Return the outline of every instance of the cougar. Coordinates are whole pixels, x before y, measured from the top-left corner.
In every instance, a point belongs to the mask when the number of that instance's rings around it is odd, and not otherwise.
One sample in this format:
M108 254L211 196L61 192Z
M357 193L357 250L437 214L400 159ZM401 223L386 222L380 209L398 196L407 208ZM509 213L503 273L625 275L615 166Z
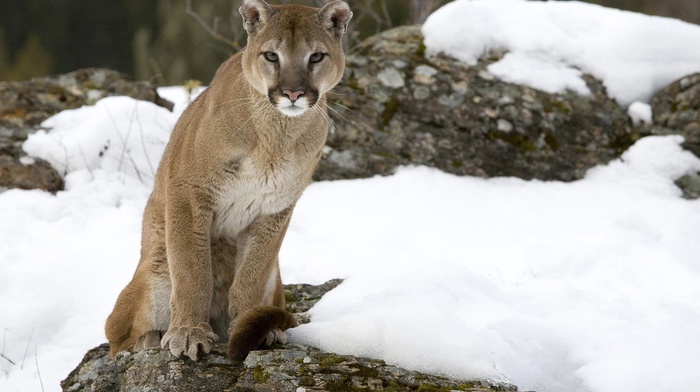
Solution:
M286 341L284 330L296 326L294 319L285 309L285 298L279 268L278 254L296 202L311 179L312 173L322 154L329 126L325 94L341 80L345 63L341 39L353 14L344 1L332 1L320 9L299 5L271 6L263 0L245 0L240 10L248 36L246 48L223 63L208 88L188 106L176 124L157 171L153 190L147 203L142 222L141 257L132 279L119 295L105 328L112 356L123 350L139 350L160 345L178 357L185 355L194 360L209 352L214 341L228 340L228 356L237 361L243 360L251 349Z

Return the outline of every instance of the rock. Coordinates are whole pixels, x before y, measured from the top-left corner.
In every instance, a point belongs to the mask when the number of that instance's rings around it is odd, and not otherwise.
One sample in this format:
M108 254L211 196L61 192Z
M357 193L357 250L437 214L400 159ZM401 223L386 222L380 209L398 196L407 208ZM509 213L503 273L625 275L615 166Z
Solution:
M288 285L285 286L285 297L287 310L294 314L298 324L308 323L310 320L307 312L320 300L323 295L334 288L343 281L339 279L333 279L321 285L298 284Z
M652 99L653 121L655 128L652 133L657 134L678 133L685 137L684 147L700 157L700 72L678 80L656 93Z
M588 169L616 158L640 136L633 132L627 113L608 97L600 81L586 75L592 96L581 96L574 93L550 94L528 87L504 82L488 73L487 66L503 53L492 53L473 67L446 56L426 58L420 27L406 25L369 38L348 55L344 82L329 95L330 116L336 129L329 137L327 152L313 177L318 180L366 177L391 174L398 165L428 165L450 173L483 177L510 176L531 179L572 181L581 178Z
M656 135L663 135L678 134L684 137L683 147L700 158L700 72L681 78L655 93L651 102L654 123L650 126L642 127L640 132ZM690 173L676 180L676 184L683 192L684 197L691 199L700 199L700 173Z
M22 82L0 82L0 188L42 189L53 192L63 189L63 181L60 175L43 160L27 160L21 146L30 134L38 129L43 121L62 110L75 108L94 103L98 100L107 96L126 95L138 99L150 101L172 110L173 104L158 95L155 87L147 82L135 81L126 75L108 69L85 69L66 74L52 77L38 78Z
M693 200L700 198L700 173L690 173L676 180L676 184L682 191L685 198Z
M498 391L518 391L515 386L503 383L495 383L484 380L454 380L415 372L388 365L384 361L322 352L312 347L292 344L274 347L269 350L252 351L243 363L234 363L226 358L226 344L220 343L214 345L212 352L196 362L186 359L176 359L168 351L157 348L135 353L119 353L114 360L109 358L109 348L106 343L89 351L78 366L60 385L64 392L120 391L295 391L299 392L316 390L337 391L373 390L398 391L468 391L475 392ZM333 280L319 286L305 285L285 285L290 311L306 312L325 293L339 284L341 280Z
M63 188L63 179L49 163L43 160L37 159L28 160L16 159L8 155L0 155L0 188L40 189L55 193Z
M387 364L383 361L324 353L308 346L290 344L263 351L252 351L243 364L235 364L225 357L226 345L220 343L214 345L211 353L196 362L186 359L176 359L166 350L157 348L135 353L121 353L114 359L109 359L109 346L105 343L89 351L79 366L60 384L64 392L146 391L300 391L353 391L368 390L401 391L465 391L476 392L499 391L518 391L513 385L478 380L461 381L409 371Z
M93 104L98 100L105 97L122 95L152 102L172 110L173 104L157 95L156 87L147 82L141 81L135 81L127 75L112 70L95 68L88 68L66 74L41 78L37 78L21 82L0 82L0 122L4 127L19 128L25 128L38 125L44 120L62 110L76 108L86 105Z

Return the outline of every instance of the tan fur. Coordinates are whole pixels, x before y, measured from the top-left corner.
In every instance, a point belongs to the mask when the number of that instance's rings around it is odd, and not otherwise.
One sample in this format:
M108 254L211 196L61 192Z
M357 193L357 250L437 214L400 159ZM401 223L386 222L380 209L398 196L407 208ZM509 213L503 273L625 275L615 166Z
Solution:
M140 350L159 343L177 356L184 354L193 359L210 351L212 341L227 339L230 331L241 341L258 342L260 336L273 336L285 340L278 330L290 327L279 270L278 253L295 204L306 186L321 155L328 129L325 94L339 82L344 69L344 57L340 41L352 13L343 1L333 1L321 9L297 5L271 6L261 0L246 0L240 10L248 33L248 47L223 63L211 84L185 111L176 125L157 172L153 191L147 204L143 219L141 258L132 280L121 293L105 327L112 355L124 350ZM240 334L251 326L260 325L269 330L249 338ZM253 310L263 306L275 306L286 317L274 312ZM239 356L250 348L228 347ZM259 322L255 314L266 319ZM247 325L236 325L239 319Z

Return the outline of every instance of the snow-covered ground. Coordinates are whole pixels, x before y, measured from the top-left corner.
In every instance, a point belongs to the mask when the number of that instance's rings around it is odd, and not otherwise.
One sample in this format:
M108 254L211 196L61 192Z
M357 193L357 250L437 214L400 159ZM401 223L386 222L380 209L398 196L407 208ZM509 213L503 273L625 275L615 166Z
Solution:
M300 200L281 253L284 282L320 283L333 277L346 279L312 309L313 322L290 331L291 339L335 352L376 357L408 368L461 378L480 377L510 381L524 390L617 392L646 390L694 391L700 383L700 202L683 200L672 179L700 167L700 160L680 148L680 137L648 137L636 143L621 159L590 171L584 180L571 183L457 177L422 167L403 168L389 178L313 183ZM39 191L10 190L0 194L0 391L57 391L59 383L80 360L86 350L105 341L102 328L118 294L130 278L138 261L140 220L167 137L188 99L181 88L164 88L160 94L177 102L176 113L126 97L107 98L90 107L63 112L44 123L52 131L33 135L24 146L29 154L47 159L65 175L66 190L55 195ZM513 49L503 62L526 59L513 68L493 64L491 71L503 78L538 85L550 77L523 68L529 64L563 70L575 87L576 67L600 77L620 102L644 101L661 85L700 69L700 27L573 2L550 3L510 0L455 1L433 15L424 28L429 49L462 53L466 62L490 46ZM458 27L467 41L451 42L438 27ZM648 120L647 107L629 109L639 119Z

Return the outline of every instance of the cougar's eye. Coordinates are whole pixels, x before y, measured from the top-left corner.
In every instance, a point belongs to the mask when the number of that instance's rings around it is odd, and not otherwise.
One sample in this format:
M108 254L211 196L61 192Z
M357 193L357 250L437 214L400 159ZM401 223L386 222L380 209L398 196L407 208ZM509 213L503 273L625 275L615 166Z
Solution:
M317 52L315 53L314 53L310 56L309 61L311 63L318 63L324 59L325 55L324 53Z
M266 60L270 62L276 62L279 60L279 56L276 53L267 51L269 52L264 52L263 55Z

